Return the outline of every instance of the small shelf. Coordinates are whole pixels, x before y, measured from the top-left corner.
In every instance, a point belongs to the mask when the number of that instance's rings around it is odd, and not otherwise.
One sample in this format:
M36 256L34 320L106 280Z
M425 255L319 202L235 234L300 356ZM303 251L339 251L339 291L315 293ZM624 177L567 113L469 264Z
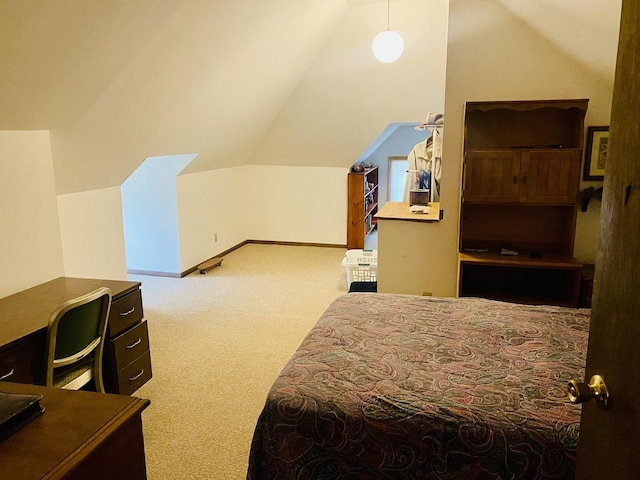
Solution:
M489 263L460 262L460 273L461 281L459 295L466 297L480 297L519 303L556 305L574 307L578 305L580 288L581 264L575 261L569 261L561 263L527 261L519 263L515 262Z
M517 256L500 254L499 252L477 252L469 253L465 252L459 253L459 259L460 263L486 265L490 266L493 265L497 266L501 265L516 266L528 268L567 269L573 269L580 270L583 264L576 259L562 254L554 253L543 253L541 258L531 256L531 251L521 250Z
M378 205L378 203L376 202L369 205L365 214L365 216L367 216L371 215L374 209L377 209Z
M364 248L365 237L375 229L375 223L372 219L378 210L378 167L376 166L361 171L348 173L348 201L347 224L347 249L359 249Z
M377 224L372 222L369 229L367 230L366 235L370 234L372 232L376 229L377 225Z
M467 102L465 120L465 150L480 149L497 149L503 146L512 147L538 146L547 145L581 149L583 145L583 121L589 101L583 98L574 100L546 101L527 101Z

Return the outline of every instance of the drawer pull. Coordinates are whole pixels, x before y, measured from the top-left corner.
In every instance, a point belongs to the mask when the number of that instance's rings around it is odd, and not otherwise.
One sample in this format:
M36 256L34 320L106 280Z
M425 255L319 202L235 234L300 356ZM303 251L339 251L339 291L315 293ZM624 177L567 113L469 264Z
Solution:
M0 377L0 381L4 380L8 378L14 374L14 370L12 367L11 371L4 375Z
M138 373L132 377L129 377L129 381L134 381L140 378L144 373L144 369L141 369L139 373Z
M119 315L122 316L127 316L131 314L135 311L135 307L132 307L129 311L125 312L120 312Z
M136 341L129 345L125 346L126 351L127 350L135 348L135 347L141 343L141 338L138 338Z

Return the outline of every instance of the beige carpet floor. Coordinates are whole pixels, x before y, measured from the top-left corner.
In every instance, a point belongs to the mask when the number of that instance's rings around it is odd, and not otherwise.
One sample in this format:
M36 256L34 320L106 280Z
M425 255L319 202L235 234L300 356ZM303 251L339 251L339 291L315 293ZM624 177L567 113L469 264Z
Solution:
M133 275L128 278L141 282L145 317L148 321L152 360L153 378L134 394L151 400L151 405L143 414L143 421L148 475L151 480L178 479L245 479L248 454L254 427L269 388L283 366L324 310L333 300L347 291L345 268L340 265L345 249L331 248L249 244L227 255L220 267L203 274L195 273L181 279Z

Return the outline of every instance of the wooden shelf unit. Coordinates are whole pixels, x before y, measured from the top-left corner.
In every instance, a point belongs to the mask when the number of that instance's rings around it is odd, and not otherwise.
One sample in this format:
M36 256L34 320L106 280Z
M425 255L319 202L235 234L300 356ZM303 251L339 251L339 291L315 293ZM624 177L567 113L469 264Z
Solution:
M364 249L365 239L376 227L376 222L375 215L378 211L378 167L374 166L361 172L350 172L348 175L348 198L347 233L347 249Z
M524 303L578 306L581 265L573 256L584 131L584 121L588 100L574 100L481 102L468 102L465 106L465 155L461 204L459 248L459 272L458 295L475 296ZM499 254L503 248L518 252L517 257Z

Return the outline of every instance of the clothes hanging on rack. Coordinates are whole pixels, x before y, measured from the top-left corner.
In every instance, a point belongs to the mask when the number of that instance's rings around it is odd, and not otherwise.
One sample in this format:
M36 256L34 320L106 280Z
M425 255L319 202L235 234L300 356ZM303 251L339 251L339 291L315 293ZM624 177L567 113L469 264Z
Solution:
M439 134L433 134L424 141L417 144L409 154L407 158L408 162L408 170L403 195L403 201L408 202L410 190L423 187L420 180L426 177L425 172L427 172L430 182L429 190L431 191L430 197L432 202L438 202L440 198L441 156L435 157L436 148L434 142L434 137L439 137ZM438 151L441 151L441 143L438 138Z
M440 184L442 164L442 129L444 126L444 114L429 112L427 118L426 122L415 127L415 130L428 130L432 132L432 135L415 146L408 156L408 171L403 194L403 201L409 201L409 193L411 189L422 188L420 181L428 176L430 180L430 186L429 186L431 202L440 202Z

